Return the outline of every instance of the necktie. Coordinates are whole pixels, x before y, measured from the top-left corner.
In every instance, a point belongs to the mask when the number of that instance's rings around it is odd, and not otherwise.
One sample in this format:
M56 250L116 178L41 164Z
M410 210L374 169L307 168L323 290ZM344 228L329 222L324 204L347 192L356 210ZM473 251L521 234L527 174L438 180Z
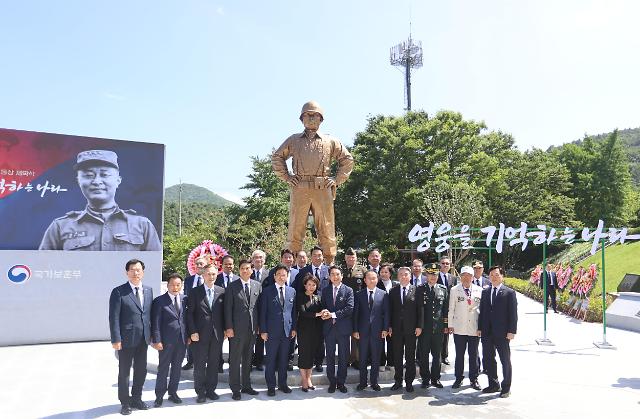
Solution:
M467 299L467 301L468 305L471 305L471 296L470 289L466 289L466 288L464 289Z
M281 307L284 307L284 300L283 287L279 287L279 295L280 303Z
M431 300L434 300L435 298L435 293L434 288L432 285L430 288L430 296Z
M202 284L202 277L199 275L197 275L197 286L203 285Z
M227 275L227 279L225 284L225 288L227 287L231 280L231 279L230 275Z
M244 290L247 301L248 302L250 301L250 297L249 288L248 284L244 284Z
M139 292L139 287L135 287L135 292L136 298L137 298L139 302L141 307L143 306L143 302L141 296Z
M406 287L403 287L402 296L402 304L404 304L406 297Z
M335 306L337 292L338 288L336 287L334 287L333 296L333 303Z
M258 282L260 282L260 271L258 270L256 270L256 274L255 277Z
M496 297L497 293L497 287L496 289L494 286L493 291L491 302L491 304L492 306L495 302Z
M177 313L180 313L180 307L178 301L178 296L174 296L174 306Z
M207 289L208 303L208 304L211 309L212 305L212 291L211 289Z
M368 300L369 308L371 311L373 304L373 291L369 291L369 298Z
M320 279L319 272L319 268L316 267L315 270L315 274L316 278Z
M447 285L446 275L445 274L441 274L442 281L444 286L448 286Z

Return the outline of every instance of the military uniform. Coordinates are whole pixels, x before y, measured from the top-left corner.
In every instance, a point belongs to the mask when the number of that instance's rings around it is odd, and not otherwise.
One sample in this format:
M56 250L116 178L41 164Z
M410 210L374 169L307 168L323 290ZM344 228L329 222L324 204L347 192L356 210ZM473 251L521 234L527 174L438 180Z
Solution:
M335 188L326 188L326 182L331 173L331 164L333 160L339 162L334 184L338 186L347 180L353 168L353 157L337 138L316 132L313 138L308 138L305 132L290 135L272 155L272 166L275 173L281 180L288 182L293 178L297 179L297 184L290 187L289 221L287 242L286 247L295 253L301 249L306 231L309 211L313 214L316 231L327 262L331 264L336 256L337 248L335 233L335 219L333 201L335 197ZM300 117L306 112L314 112L322 115L322 109L314 102L308 102L303 107ZM286 162L291 156L293 175L290 174Z
M423 383L434 382L440 379L441 371L441 354L444 330L447 326L449 301L447 287L437 283L431 288L428 283L418 287L420 296L423 305L424 317L422 333L418 339L419 353L420 357L419 361L420 373ZM429 354L432 355L431 371L429 368Z
M158 251L162 249L157 232L150 220L143 216L139 215L132 209L124 210L118 208L105 219L98 213L93 211L87 206L83 211L70 211L65 216L55 219L50 225L46 231L39 247L40 250L72 250L95 251Z

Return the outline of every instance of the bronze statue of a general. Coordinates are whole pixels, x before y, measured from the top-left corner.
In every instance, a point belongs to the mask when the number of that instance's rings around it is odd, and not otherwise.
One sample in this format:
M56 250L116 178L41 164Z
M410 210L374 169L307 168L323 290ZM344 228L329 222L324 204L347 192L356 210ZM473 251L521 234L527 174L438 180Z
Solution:
M304 132L291 135L272 155L272 167L279 178L288 183L290 190L288 240L287 247L294 252L301 250L306 230L309 211L313 214L315 227L327 264L332 264L337 252L335 229L334 202L337 187L348 179L353 167L353 157L337 138L317 132L323 119L323 110L317 102L311 101L304 104L299 117L305 127ZM330 170L333 159L339 163L335 177L331 175ZM293 173L289 173L286 162L291 156Z

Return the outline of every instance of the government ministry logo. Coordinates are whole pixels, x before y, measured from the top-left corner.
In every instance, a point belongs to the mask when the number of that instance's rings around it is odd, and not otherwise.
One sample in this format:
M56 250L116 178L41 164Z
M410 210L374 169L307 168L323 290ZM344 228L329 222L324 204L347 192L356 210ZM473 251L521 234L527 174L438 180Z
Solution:
M17 284L21 284L27 281L31 276L31 270L28 266L24 265L15 265L8 270L7 275L8 279L13 283Z

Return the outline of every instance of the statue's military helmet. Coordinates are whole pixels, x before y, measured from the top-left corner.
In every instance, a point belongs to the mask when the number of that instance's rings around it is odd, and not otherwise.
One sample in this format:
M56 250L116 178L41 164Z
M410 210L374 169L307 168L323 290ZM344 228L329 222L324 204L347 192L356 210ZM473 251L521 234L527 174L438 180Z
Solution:
M306 103L302 106L302 107L299 119L302 120L302 115L306 112L312 112L317 113L319 114L322 121L324 120L323 116L324 112L321 106L315 101L310 101Z

